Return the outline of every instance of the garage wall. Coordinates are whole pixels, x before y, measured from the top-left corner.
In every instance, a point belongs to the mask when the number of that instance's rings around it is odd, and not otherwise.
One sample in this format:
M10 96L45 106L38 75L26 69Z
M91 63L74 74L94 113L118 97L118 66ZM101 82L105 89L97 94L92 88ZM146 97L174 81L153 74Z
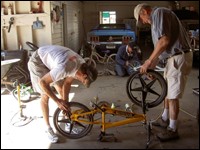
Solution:
M118 23L122 23L123 21L123 19L130 19L130 18L134 19L133 11L135 6L139 3L145 3L145 2L151 5L152 6L161 6L170 8L174 7L174 2L172 1L140 1L142 2L138 1L85 1L83 2L84 18L84 24L86 32L87 32L92 28L99 24L99 11L108 11L106 10L112 11L112 10L116 11L117 17L117 21ZM194 6L198 13L199 11L199 1L180 1L180 6L182 7L190 5Z
M117 22L121 22L125 19L133 19L133 10L135 6L140 2L136 1L42 1L43 5L44 13L30 13L33 8L38 8L37 3L41 1L1 1L1 6L7 7L10 3L14 4L14 14L10 15L9 16L5 10L5 15L1 15L1 49L12 50L19 49L21 45L24 49L31 49L26 46L25 42L29 41L39 46L50 44L55 44L67 46L75 51L79 50L84 40L86 40L86 35L88 31L99 23L99 11L108 10L115 10L117 13ZM60 21L56 23L51 21L51 15L52 9L57 5L61 8L66 8L62 9ZM153 6L159 6L170 7L174 4L170 1L145 1ZM180 1L180 6L182 7L190 5L194 6L199 14L199 1ZM37 20L37 16L44 26L42 29L32 29L33 22ZM10 17L14 17L14 23L11 28L10 32L8 32Z
M61 1L65 4L66 8L66 11L64 20L64 25L65 31L64 29L65 46L69 47L70 48L77 52L80 48L83 41L83 32L84 34L83 27L83 13L82 2L78 1Z
M70 48L77 52L80 48L82 43L83 35L83 28L82 23L83 17L82 12L83 14L82 7L82 2L78 1L51 1L51 10L53 10L56 6L60 6L58 7L62 8L59 22L53 21L51 23L52 40L52 44L62 45Z
M51 17L51 31L52 37L51 41L53 42L50 42L54 45L63 45L64 42L63 41L64 37L63 39L63 22L62 7L62 3L59 1L51 1L50 5L51 9L52 16ZM57 10L59 10L58 13L60 10L60 15L57 15L57 18L56 15L56 11L54 11L55 15L54 13L53 15L53 10L56 10L56 7L60 8Z

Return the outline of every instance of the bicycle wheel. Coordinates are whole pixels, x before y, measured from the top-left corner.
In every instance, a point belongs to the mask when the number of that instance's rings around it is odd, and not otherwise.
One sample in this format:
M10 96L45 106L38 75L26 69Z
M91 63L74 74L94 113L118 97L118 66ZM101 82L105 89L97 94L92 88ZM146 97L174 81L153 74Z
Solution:
M26 90L20 89L20 98L21 102L26 103L26 102L30 102L31 100L31 93L30 92ZM12 94L16 100L18 100L18 96L17 89L14 89L12 92Z
M137 71L130 76L127 81L126 86L126 91L130 100L137 105L141 107L142 107L142 100L144 100L147 107L148 108L156 107L157 106L163 101L167 94L167 84L165 80L161 74L153 70L149 69L148 69L146 74L141 74L139 73L141 72Z
M115 60L116 56L116 54L112 54L108 56L107 61L107 65L108 69L113 70L114 70L116 62Z
M88 57L85 57L84 59L87 64L92 64L92 66L96 68L96 62L92 59Z
M7 79L4 81L11 82L14 84L14 83L17 79L19 83L23 83L28 84L30 81L29 74L19 66L16 66L12 67L9 71L6 76ZM14 85L7 84L5 85L7 89L11 92L15 89Z
M93 126L93 124L86 123L89 122L93 122L93 117L91 114L89 115L80 116L78 119L83 121L84 122L79 122L72 119L71 121L67 116L63 114L63 111L58 108L57 108L53 116L53 120L56 130L64 136L68 137L69 138L76 139L81 138L87 135L91 130ZM73 117L73 115L80 114L85 112L89 112L90 110L84 105L80 103L76 102L70 102L69 104L71 111L72 115L70 116ZM68 127L66 129L66 125L70 125L70 131Z

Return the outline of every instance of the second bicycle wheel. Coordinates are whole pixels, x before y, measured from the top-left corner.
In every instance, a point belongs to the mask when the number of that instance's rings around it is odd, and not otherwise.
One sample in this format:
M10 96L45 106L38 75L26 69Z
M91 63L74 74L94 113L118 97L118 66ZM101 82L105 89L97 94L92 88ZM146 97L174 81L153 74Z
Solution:
M126 86L126 89L128 96L132 102L136 104L137 105L142 107L142 101L144 100L147 106L147 108L150 108L158 106L165 98L167 94L167 84L165 80L161 74L153 70L149 69L148 69L146 74L140 74L140 72L138 71L134 73L128 78Z
M72 115L71 116L72 119L70 120L67 115L63 113L63 111L58 108L56 110L53 116L53 120L56 130L64 136L68 137L69 138L76 139L81 138L87 135L91 130L93 126L94 125L89 123L89 122L93 122L93 117L91 114L85 115L80 115L77 120L81 120L81 122L74 120L73 121L73 117L82 113L83 113L91 111L84 105L80 103L76 102L70 102L69 104L71 111Z
M110 56L108 56L107 60L106 64L107 62L107 69L114 71L115 70L116 60L115 62L116 54L115 53L111 54Z
M92 65L95 69L97 65L96 64L95 60L89 57L85 57L84 59L87 64Z

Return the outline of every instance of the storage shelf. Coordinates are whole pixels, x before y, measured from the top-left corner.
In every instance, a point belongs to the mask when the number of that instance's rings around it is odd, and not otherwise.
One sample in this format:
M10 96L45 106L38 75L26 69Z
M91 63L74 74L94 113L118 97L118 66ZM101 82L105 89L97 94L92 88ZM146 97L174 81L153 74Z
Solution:
M19 17L30 16L28 17L37 16L46 16L50 14L44 13L31 13L29 14L20 14L6 15L1 15L1 18L5 19L6 18L15 17Z

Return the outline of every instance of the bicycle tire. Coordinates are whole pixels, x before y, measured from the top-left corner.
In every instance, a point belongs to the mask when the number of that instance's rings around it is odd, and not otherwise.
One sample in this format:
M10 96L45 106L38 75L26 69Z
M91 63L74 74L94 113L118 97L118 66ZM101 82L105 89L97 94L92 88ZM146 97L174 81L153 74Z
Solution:
M29 77L26 76L29 74L25 74L25 71L22 72L22 69L21 72L17 71L16 68L14 68L10 70L9 71L7 75L7 79L4 81L11 82L14 84L14 83L17 79L20 83L29 83L30 81ZM6 84L5 85L6 89L10 92L11 92L15 89L14 85Z
M152 108L157 106L161 103L162 103L165 98L167 94L167 84L165 80L161 74L160 73L150 69L147 70L148 75L152 75L153 79L152 80L148 79L146 74L140 74L140 72L138 71L134 72L128 79L126 85L126 91L130 100L135 104L141 107L142 107L142 99L144 98L145 103L148 108ZM155 91L154 88L158 90L159 91ZM139 97L143 97L141 99L137 98ZM152 86L155 84L156 84L156 86ZM138 94L140 95L135 95Z
M94 59L87 57L84 58L84 59L86 63L90 65L91 63L93 67L96 68L96 61L95 63Z
M107 61L108 62L115 62L115 59L117 54L113 53L114 54L109 55Z
M76 139L81 138L87 135L91 130L93 126L93 124L86 123L82 122L82 123L67 119L63 118L67 116L59 116L62 111L61 109L57 108L53 116L53 119L54 125L57 131L64 136L72 139ZM69 102L69 106L71 110L72 114L77 114L79 112L83 113L84 112L89 112L90 110L84 105L80 103L76 102ZM67 131L65 131L64 127L66 123L71 123L69 124L73 125L72 130L73 132L73 129L81 129L81 131L79 133L75 133ZM81 118L80 116L79 119L90 122L93 122L93 118L92 114L90 114ZM62 117L62 119L60 121L59 118Z
M25 93L24 92L22 94L20 90L20 100L21 102L26 103L31 101L31 93L29 91L25 91ZM15 99L18 100L18 93L17 93L17 89L14 89L12 90L12 94ZM21 89L20 89L21 90Z

